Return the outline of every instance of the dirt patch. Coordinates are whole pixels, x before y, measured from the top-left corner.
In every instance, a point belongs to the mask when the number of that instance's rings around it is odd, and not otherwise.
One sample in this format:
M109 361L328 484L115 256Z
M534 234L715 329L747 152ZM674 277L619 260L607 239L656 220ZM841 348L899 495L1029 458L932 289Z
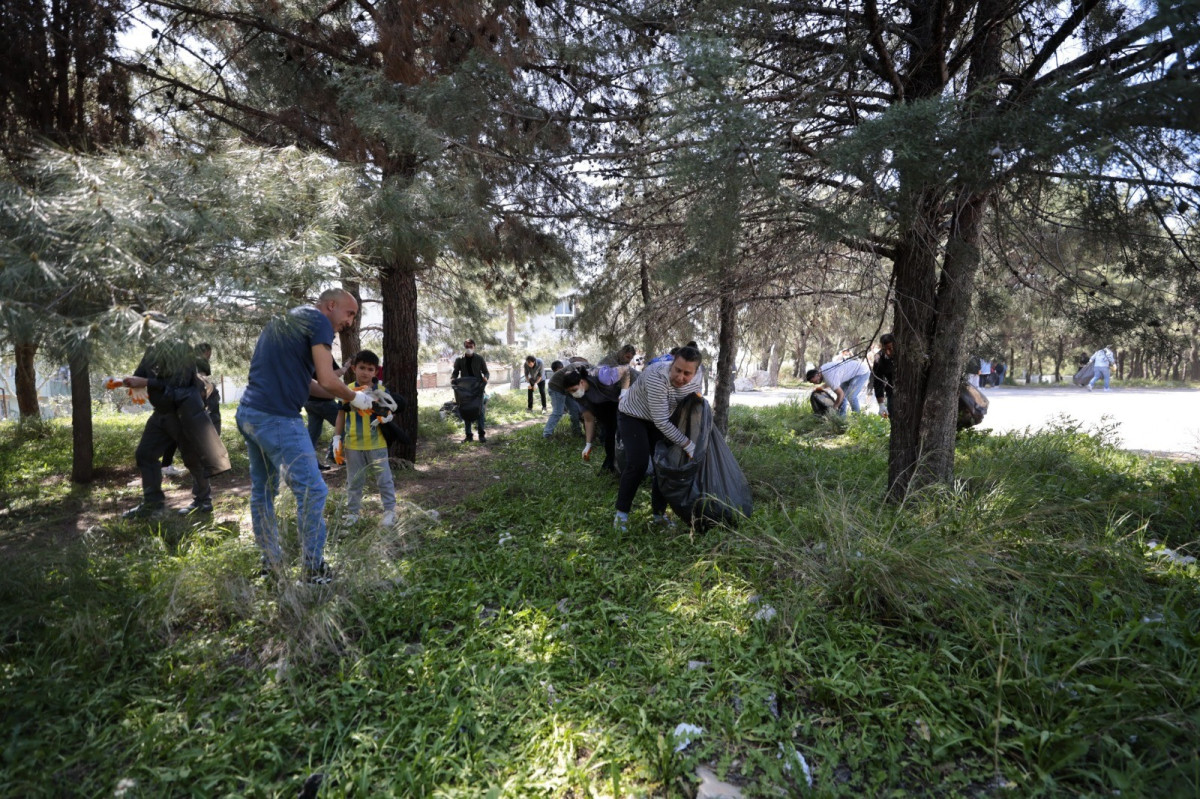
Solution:
M429 510L444 512L490 484L496 455L504 448L508 433L531 426L544 424L544 417L535 417L508 424L490 426L487 442L461 443L461 431L440 438L419 440L416 467L394 466L396 497ZM56 545L74 540L93 527L110 521L140 501L140 477L136 468L130 467L110 470L63 505L52 527ZM250 488L249 474L230 472L212 479L216 519L223 523L237 522L243 529L249 530L248 500ZM186 473L180 477L164 477L163 486L169 508L183 508L191 502L191 481ZM17 534L5 535L0 544L0 553L28 545L43 537L45 525L31 526L28 535ZM344 502L345 470L337 469L324 473L331 492L330 503ZM369 485L365 494L369 509L372 495Z

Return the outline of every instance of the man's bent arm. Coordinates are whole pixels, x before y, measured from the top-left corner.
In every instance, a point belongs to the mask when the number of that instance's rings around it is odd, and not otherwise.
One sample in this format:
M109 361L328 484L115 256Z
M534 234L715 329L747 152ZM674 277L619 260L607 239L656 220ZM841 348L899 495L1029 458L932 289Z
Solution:
M310 386L310 390L315 387L319 387L323 391L312 391L317 397L327 392L328 398L339 399L349 401L354 399L355 392L348 387L339 377L333 367L332 353L329 347L323 344L319 344L312 347L312 356L315 369L315 386Z

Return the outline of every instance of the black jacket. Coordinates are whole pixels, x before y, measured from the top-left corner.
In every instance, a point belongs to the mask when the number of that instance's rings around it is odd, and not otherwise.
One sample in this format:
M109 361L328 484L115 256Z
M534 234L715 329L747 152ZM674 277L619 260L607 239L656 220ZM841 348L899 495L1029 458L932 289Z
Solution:
M873 388L877 402L883 402L885 398L890 407L895 387L895 364L893 359L880 351L871 371Z
M460 356L455 360L451 377L452 380L457 379L460 375L482 377L488 380L490 377L486 363L483 357L478 352L470 356Z

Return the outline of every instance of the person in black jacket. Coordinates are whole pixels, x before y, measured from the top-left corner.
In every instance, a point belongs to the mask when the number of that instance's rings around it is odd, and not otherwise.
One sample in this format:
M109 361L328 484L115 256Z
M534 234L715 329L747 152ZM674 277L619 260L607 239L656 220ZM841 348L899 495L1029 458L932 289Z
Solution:
M144 428L135 456L142 479L143 500L141 504L123 514L126 519L148 518L161 514L165 509L165 495L162 488L161 459L167 447L174 443L193 479L193 499L191 505L177 512L183 515L210 514L212 510L210 476L230 469L228 455L208 415L198 374L197 354L194 348L180 340L165 340L150 346L132 375L121 379L122 384L130 388L145 388L153 410Z
M871 370L871 377L874 393L880 409L880 415L884 418L889 418L892 405L896 378L894 356L894 336L891 332L881 336L879 340L880 348Z
M475 377L480 379L485 386L489 379L489 374L486 362L482 356L476 352L474 339L467 339L464 343L463 354L455 360L451 376L451 383L457 381L459 377ZM485 421L486 398L481 405L477 419L475 423L480 442L486 442ZM465 430L464 442L473 441L472 422L464 420Z

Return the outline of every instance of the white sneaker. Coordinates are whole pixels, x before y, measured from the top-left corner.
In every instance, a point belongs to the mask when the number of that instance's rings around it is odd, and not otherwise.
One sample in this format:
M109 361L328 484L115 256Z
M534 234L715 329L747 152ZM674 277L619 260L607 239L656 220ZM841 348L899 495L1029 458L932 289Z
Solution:
M162 468L162 474L173 477L185 475L185 470L181 470L173 464Z
M383 527L388 528L392 527L395 522L395 511L388 511L384 513L381 522Z

